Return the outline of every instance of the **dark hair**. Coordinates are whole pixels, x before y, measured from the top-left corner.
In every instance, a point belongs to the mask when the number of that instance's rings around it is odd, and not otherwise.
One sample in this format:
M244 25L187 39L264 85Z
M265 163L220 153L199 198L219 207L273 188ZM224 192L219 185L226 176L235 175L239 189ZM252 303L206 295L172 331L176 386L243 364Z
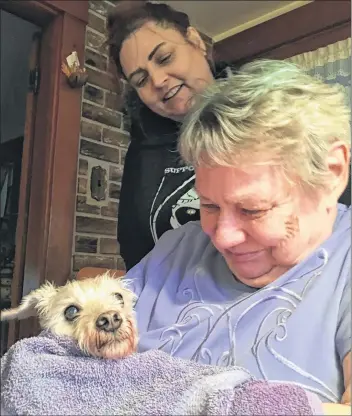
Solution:
M136 0L130 1L120 1L112 12L108 15L107 22L107 44L110 58L112 58L116 66L119 75L124 76L119 57L122 44L131 34L140 28L146 23L151 21L165 27L172 27L179 31L185 37L190 24L189 18L187 14L175 10L166 4L161 4Z

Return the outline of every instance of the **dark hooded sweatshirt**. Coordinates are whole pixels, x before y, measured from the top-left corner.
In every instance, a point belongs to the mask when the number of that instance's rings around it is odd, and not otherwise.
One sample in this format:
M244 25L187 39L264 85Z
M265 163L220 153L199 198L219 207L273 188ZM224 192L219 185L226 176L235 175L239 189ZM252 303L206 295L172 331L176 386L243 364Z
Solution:
M118 241L120 245L120 253L128 270L140 261L153 247L162 234L168 230L176 228L190 221L199 220L199 200L194 191L194 170L183 163L177 150L177 144L180 124L157 115L142 104L133 90L129 95L127 105L131 120L131 142L126 156L122 182L118 218ZM217 68L216 78L225 78L228 69L222 65Z

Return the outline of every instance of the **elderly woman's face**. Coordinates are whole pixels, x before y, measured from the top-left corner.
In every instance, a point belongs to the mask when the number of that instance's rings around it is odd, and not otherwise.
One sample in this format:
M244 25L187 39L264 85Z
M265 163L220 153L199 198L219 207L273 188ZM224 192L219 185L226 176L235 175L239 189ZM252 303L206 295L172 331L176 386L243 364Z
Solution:
M179 121L187 114L189 107L192 103L192 98L195 93L203 90L207 85L213 81L213 76L206 59L204 43L195 29L190 28L188 32L188 43L179 31L171 28L163 28L151 22L146 24L124 41L120 54L121 66L128 81L137 91L141 100L153 111L161 116Z
M326 238L331 231L331 225L327 218L327 210L321 199L306 195L300 187L291 188L282 175L269 166L255 166L248 170L224 167L210 167L200 166L196 171L196 189L200 197L201 209L201 224L203 229L210 237L214 245L221 253L237 279L252 287L263 287L279 277L291 267L299 262Z

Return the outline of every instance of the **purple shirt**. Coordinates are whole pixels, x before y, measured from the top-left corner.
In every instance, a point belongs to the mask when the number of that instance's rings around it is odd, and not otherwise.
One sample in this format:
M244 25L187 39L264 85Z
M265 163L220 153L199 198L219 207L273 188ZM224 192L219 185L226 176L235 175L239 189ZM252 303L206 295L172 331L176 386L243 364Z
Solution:
M139 297L136 308L140 336L139 351L159 349L175 356L203 363L223 366L236 365L243 366L259 379L263 379L292 382L318 394L324 402L339 402L344 390L341 364L344 357L351 349L351 213L349 207L340 204L332 235L305 260L288 271L275 281L261 289L251 288L235 280L225 261L202 230L198 222L191 222L178 229L165 233L150 253L127 274L126 278L131 280L131 288Z

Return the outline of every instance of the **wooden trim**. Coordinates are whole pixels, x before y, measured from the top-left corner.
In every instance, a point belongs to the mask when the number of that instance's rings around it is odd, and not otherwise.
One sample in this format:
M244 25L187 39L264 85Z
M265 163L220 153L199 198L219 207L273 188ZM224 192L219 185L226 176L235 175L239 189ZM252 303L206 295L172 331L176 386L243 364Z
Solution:
M71 272L74 215L75 211L78 150L79 146L81 99L81 89L71 89L68 85L64 76L59 70L62 60L75 49L80 57L84 55L85 24L66 14L62 14L52 22L43 39L41 67L46 69L42 71L41 89L38 100L37 114L46 114L46 117L37 117L35 127L37 144L35 150L33 165L37 167L33 170L30 210L30 225L28 229L28 241L37 241L37 245L29 244L26 251L26 283L24 287L24 294L41 283L46 279L53 281L58 284L65 283ZM48 63L48 56L52 57Z
M58 14L63 13L70 15L82 21L86 24L88 23L88 1L60 0L45 0L41 1L31 0L18 0L14 1L4 0L0 0L0 8L17 15L36 24L42 24L47 21L49 16L53 17Z
M4 1L0 1L0 8L10 13L12 13L39 26L44 26L53 18L59 14L58 10L52 8L46 5L44 1L43 2L30 0L24 0L12 1L6 0Z
M74 222L76 202L77 172L77 165L79 149L81 110L81 89L73 89L69 87L64 76L60 73L56 117L58 121L53 142L54 149L52 153L55 157L50 168L52 179L50 183L50 205L47 211L48 223L47 248L46 257L47 261L44 275L53 280L58 284L64 284L71 273L71 268ZM84 52L85 24L81 21L80 25L76 19L65 13L63 21L63 32L60 58L60 62L75 49L83 62Z
M306 52L313 51L317 49L339 41L344 40L351 36L351 26L349 22L338 27L330 28L321 32L304 38L286 45L282 45L282 46L268 52L265 52L256 57L265 58L280 59L284 59L301 54Z
M304 39L315 36L320 33L330 31L341 28L351 22L351 5L350 1L342 0L332 0L328 1L316 1L254 27L239 33L222 41L215 43L214 48L215 59L232 63L253 59L260 56L268 56L270 52L277 50L292 43L296 43L302 41L301 45L304 45Z
M57 119L57 108L59 97L59 74L56 68L60 66L61 44L61 39L63 35L63 15L59 14L48 26L44 32L42 40L40 66L42 70L40 87L37 106L37 115L35 123L35 147L33 157L33 169L31 187L29 214L29 224L27 232L26 262L25 266L23 288L23 296L41 285L45 277L47 237L49 232L50 220L50 202L52 174L52 169ZM41 117L41 114L46 114L46 117ZM33 241L38 242L34 246Z
M61 72L61 63L75 49L81 61L84 62L85 35L86 24L82 16L77 16L62 7L60 12L53 7L53 1L12 2L11 12L22 17L26 15L32 17L31 21L43 28L40 58L41 77L39 93L37 97L37 108L34 126L34 136L32 170L29 203L27 236L22 293L12 296L12 306L17 305L21 297L40 286L44 280L50 280L59 285L64 284L71 275L72 250L76 195L77 165L79 146L82 89L71 89L68 85L65 77ZM10 325L9 336L9 346L18 339L36 334L38 329L37 321L33 319ZM77 10L84 6L88 15L88 1L68 1L65 7L75 2ZM23 3L30 3L23 14Z
M88 1L83 1L61 0L45 0L46 4L57 10L68 14L71 16L83 21L84 23L88 24Z

